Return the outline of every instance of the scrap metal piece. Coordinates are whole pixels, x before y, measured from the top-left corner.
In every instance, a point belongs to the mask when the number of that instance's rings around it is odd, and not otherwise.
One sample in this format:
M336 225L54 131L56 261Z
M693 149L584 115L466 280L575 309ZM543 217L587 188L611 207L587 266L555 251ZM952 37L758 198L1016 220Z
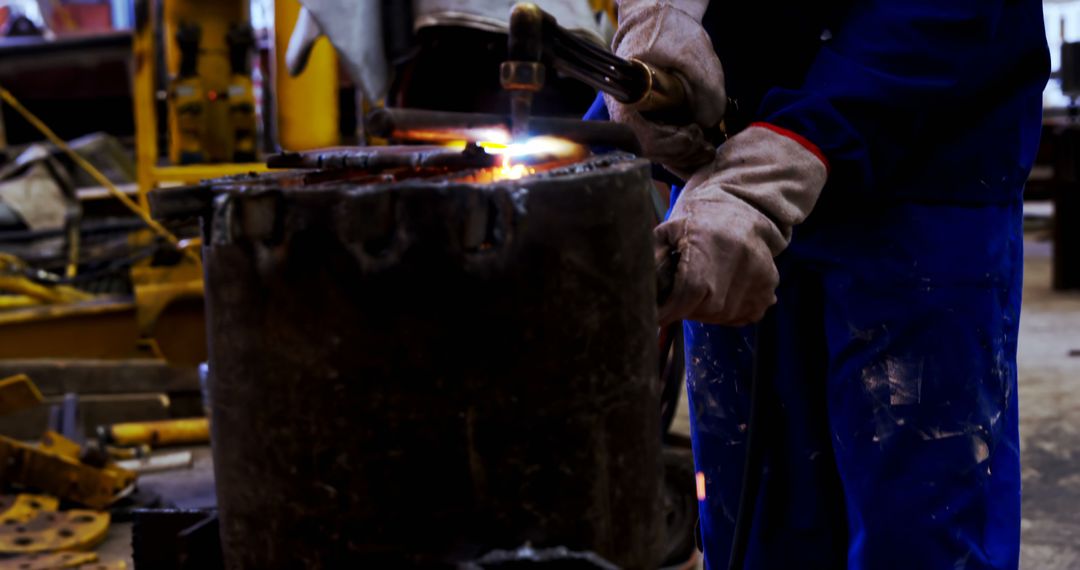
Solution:
M33 304L51 304L70 303L94 299L94 295L66 285L41 283L31 278L31 274L36 275L24 261L12 255L0 252L0 291L11 293L27 299L14 306L23 306ZM4 296L0 296L0 308L4 308L14 303L4 302Z
M54 512L58 510L59 502L57 498L46 495L23 494L12 496L5 496L2 501L5 506L0 514L0 524L7 525L20 523L30 520L42 512Z
M21 410L33 408L42 404L44 400L43 396L36 386L26 374L20 374L0 380L0 415L7 415Z
M132 486L136 478L135 473L113 466L98 469L84 464L77 459L0 436L0 483L34 487L52 495L96 508L103 508L114 502Z
M103 541L108 531L110 516L107 512L88 510L71 510L58 512L42 512L27 521L20 523L0 525L0 553L11 554L23 554L90 549Z
M78 443L52 430L47 430L43 435L40 442L40 448L56 454L74 459L78 459L82 448Z
M153 452L151 446L144 444L132 447L120 446L105 446L105 450L109 457L117 461L146 458Z
M267 164L271 168L357 169L376 171L399 168L484 168L496 165L496 157L486 153L481 149L474 147L463 152L459 149L445 146L384 146L380 147L335 147L302 152L291 152L274 155L268 158Z
M19 555L0 561L0 570L53 570L71 568L78 568L83 565L98 562L98 555L93 552L51 552ZM112 570L115 566L96 565L94 570Z
M142 474L181 469L191 468L193 464L193 454L191 450L147 457L130 459L117 462L117 466L131 471L141 475Z

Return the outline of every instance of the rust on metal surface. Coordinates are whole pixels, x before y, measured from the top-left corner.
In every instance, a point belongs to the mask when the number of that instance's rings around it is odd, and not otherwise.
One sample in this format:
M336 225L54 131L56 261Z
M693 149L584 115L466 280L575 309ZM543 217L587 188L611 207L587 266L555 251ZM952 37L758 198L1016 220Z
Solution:
M648 164L626 155L607 155L565 165L526 166L520 178L498 178L493 168L463 169L417 177L413 170L368 182L353 170L300 171L227 179L208 186L160 191L154 212L203 216L211 380L212 433L224 555L229 568L303 567L455 568L494 551L519 549L523 544L590 553L625 568L656 568L663 553L658 386L656 382L655 291Z
M360 169L370 171L380 171L403 168L456 168L483 168L495 166L497 157L488 154L477 148L471 152L463 152L459 149L446 146L384 146L382 147L336 147L310 151L285 153L272 156L268 159L268 167L275 168L331 169Z

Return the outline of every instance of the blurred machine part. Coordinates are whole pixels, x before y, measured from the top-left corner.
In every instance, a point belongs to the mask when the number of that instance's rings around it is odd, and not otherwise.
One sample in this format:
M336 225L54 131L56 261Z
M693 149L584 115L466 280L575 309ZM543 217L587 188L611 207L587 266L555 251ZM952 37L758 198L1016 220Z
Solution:
M252 76L252 55L255 44L254 32L249 23L235 23L230 26L227 38L231 74L227 94L229 109L229 123L232 129L232 162L241 163L254 162L257 158L257 138L258 132L255 91Z
M339 144L338 54L326 39L319 41L315 38L307 48L306 66L293 73L286 60L290 38L305 20L300 3L295 0L274 0L275 67L274 76L278 140L282 149L296 151L332 146ZM366 21L349 19L359 7L370 3L366 0L342 6L342 13L333 15L341 24L353 26L350 33L357 38L363 39Z
M169 91L172 114L175 116L175 144L178 148L178 164L197 164L205 161L204 142L207 135L207 97L203 81L198 72L198 65L202 32L200 25L180 22L175 39L180 55L179 71L171 83Z

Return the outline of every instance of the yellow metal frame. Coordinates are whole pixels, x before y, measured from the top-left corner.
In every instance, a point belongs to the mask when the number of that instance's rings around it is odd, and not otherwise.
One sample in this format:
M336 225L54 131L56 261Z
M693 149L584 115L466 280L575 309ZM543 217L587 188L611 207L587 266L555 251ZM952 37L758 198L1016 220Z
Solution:
M275 67L274 80L278 140L282 148L292 151L300 151L340 145L339 128L339 103L338 98L339 68L337 55L328 39L324 37L318 39L312 49L303 72L294 77L288 73L285 58L286 48L299 17L301 6L297 0L274 0Z
M133 84L133 97L135 109L136 144L136 166L140 205L148 206L147 194L155 188L168 185L191 184L207 179L250 172L262 172L267 169L264 163L230 163L177 166L163 166L158 164L159 151L157 138L158 120L156 109L156 96L158 89L156 82L158 50L163 48L156 45L153 24L156 20L156 1L147 1L148 14L138 24L133 37L133 52L135 65ZM165 36L169 37L170 26L166 26ZM214 5L202 1L200 5Z

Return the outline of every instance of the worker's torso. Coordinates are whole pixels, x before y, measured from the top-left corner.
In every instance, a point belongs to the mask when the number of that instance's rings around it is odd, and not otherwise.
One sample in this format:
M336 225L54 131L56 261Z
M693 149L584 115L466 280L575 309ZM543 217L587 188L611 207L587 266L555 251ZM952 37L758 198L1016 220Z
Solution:
M1041 108L1046 48L1040 0L1005 0L998 40L972 70L973 74L987 73L987 65L1001 79L964 104L927 110L918 118L927 125L917 140L897 140L896 149L883 159L903 163L902 176L877 183L874 193L918 201L973 203L1002 203L1017 200L1033 161L1041 129ZM724 65L729 97L736 102L727 119L729 130L737 131L758 119L757 111L765 94L774 87L799 89L820 48L832 35L840 32L853 1L837 0L809 3L798 0L773 0L757 2L712 2L704 21ZM863 194L869 189L855 189Z
M432 26L460 26L488 31L505 33L508 27L509 16L513 7L520 0L413 0L416 29ZM605 44L604 14L594 10L589 0L533 0L536 4L556 18L560 25L601 44Z

